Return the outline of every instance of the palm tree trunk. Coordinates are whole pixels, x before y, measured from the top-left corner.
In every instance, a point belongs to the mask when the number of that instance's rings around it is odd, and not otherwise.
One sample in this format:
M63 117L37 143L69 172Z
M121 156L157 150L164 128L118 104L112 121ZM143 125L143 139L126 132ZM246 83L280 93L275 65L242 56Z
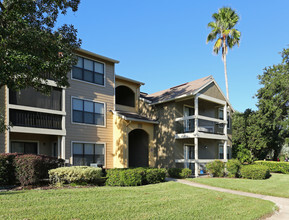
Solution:
M223 58L224 66L225 78L226 90L226 94L228 101L229 99L228 83L227 70L226 57L226 53Z

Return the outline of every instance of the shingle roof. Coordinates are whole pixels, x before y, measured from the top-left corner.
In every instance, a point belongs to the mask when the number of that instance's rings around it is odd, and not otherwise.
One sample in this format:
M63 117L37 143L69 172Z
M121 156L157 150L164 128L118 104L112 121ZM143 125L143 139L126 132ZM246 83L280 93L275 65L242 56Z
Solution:
M189 82L164 90L151 94L145 96L144 98L149 100L153 103L165 102L166 101L180 97L180 96L193 94L198 90L208 83L213 81L213 77L211 75L200 79Z

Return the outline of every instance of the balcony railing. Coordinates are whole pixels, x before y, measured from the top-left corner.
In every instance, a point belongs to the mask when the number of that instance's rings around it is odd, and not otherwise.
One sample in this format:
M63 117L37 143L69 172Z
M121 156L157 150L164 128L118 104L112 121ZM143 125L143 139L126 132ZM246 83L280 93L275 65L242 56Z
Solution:
M35 112L18 110L10 109L9 113L10 115L10 120L13 126L33 127L36 128L56 129L61 130L62 124L62 116L60 115L56 115L44 113Z
M224 135L223 126L224 123L215 122L213 121L201 119L198 119L198 132L213 134ZM176 132L177 134L186 133L191 133L195 132L195 119L191 119L183 120L178 119L175 123Z

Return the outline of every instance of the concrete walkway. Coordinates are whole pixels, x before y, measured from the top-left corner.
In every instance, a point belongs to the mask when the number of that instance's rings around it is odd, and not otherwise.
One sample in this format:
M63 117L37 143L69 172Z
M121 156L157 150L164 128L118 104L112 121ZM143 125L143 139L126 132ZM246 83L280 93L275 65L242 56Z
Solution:
M285 198L271 196L263 195L252 193L244 192L233 190L216 187L206 185L186 180L180 179L167 178L168 181L172 181L177 182L191 186L196 187L208 189L217 191L229 193L239 195L257 198L274 202L279 208L279 212L276 212L270 217L266 219L275 220L289 220L289 199Z

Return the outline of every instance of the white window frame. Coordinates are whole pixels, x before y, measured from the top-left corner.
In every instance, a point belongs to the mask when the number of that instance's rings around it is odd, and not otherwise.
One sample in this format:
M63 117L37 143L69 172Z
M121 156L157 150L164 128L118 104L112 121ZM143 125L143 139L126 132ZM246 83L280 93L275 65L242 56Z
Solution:
M107 167L106 166L106 143L104 142L94 142L78 141L71 141L71 153L70 162L73 166L73 145L74 143L83 144L103 144L104 146L104 161L103 168Z
M221 142L218 146L218 159L224 159L224 144L222 143ZM223 158L220 158L220 156L221 150L220 152L221 147L222 149L223 153L222 151L223 155Z
M88 99L86 99L74 96L71 96L71 124L80 125L88 126L99 127L106 127L106 103L104 102L96 101ZM87 101L91 101L89 102L104 104L104 125L89 124L85 123L74 122L73 119L73 99L77 99Z
M219 143L218 148L218 159L224 159L224 145L223 143ZM231 152L232 154L231 150L230 145L227 145L227 159L231 159ZM220 158L220 148L222 148L223 150L223 158Z
M75 55L84 59L85 59L100 63L104 64L104 83L103 85L90 82L74 78L73 77L73 70L71 69L70 73L71 77L71 81L72 80L85 83L96 86L105 87L106 87L106 63L95 59L92 59L88 57L81 55Z

